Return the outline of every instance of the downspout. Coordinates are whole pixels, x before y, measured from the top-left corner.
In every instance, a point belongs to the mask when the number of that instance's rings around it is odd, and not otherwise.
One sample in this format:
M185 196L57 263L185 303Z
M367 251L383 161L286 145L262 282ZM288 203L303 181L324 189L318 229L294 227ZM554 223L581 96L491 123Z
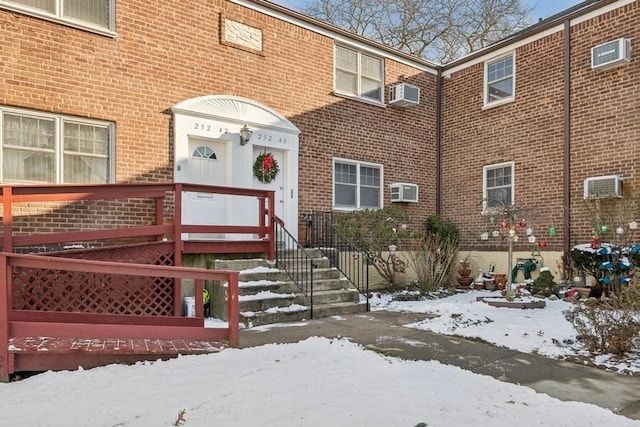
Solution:
M435 214L439 216L441 215L441 159L442 117L442 94L441 96L442 88L442 69L438 67L438 72L436 78L436 90L435 127L436 125L435 134L435 191Z
M564 220L563 249L564 255L568 257L570 253L571 215L570 216L571 196L570 192L571 188L571 133L571 42L571 23L569 18L564 23L564 107L564 150L563 154L564 160L564 175L563 179L564 191L564 213L563 222Z

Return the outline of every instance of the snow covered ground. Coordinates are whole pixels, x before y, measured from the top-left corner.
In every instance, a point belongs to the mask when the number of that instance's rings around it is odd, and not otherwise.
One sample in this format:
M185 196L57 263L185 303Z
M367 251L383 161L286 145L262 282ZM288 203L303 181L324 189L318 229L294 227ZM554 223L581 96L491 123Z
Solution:
M372 310L383 310L437 314L435 318L407 326L443 334L482 339L488 342L511 349L556 358L566 358L579 357L586 360L590 359L593 364L631 373L640 372L640 354L627 355L623 360L616 360L612 355L603 355L591 358L577 340L575 329L565 317L565 313L573 304L565 301L545 299L546 307L542 309L529 309L525 310L493 307L485 303L476 301L478 296L500 296L500 292L471 291L443 298L423 301L393 301L390 294L375 295L371 302Z
M181 357L175 360L126 366L114 365L85 371L49 372L0 386L0 426L23 426L223 426L394 426L411 427L419 425L448 427L465 426L640 426L640 421L634 421L593 405L575 402L563 402L525 387L507 383L433 361L405 361L369 351L345 339L330 339L314 337L295 344L273 344L247 349L228 349L216 354ZM372 303L375 310L430 312L440 316L411 326L443 333L479 338L514 349L557 357L576 354L575 334L562 314L570 305L561 301L548 301L546 309L520 310L491 307L475 300L476 291L436 300L397 303L387 296L376 297ZM180 422L178 414L183 410L185 419Z

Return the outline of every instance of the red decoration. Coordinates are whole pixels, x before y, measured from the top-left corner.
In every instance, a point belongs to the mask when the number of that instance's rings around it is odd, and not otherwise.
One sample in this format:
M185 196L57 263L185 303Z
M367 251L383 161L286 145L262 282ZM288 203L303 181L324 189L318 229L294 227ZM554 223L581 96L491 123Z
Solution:
M279 167L277 162L271 153L264 152L257 157L254 163L253 168L254 176L261 182L265 183L269 183L273 181L276 177L279 171Z
M539 243L539 247L542 249L545 249L547 246L547 244L545 240L541 240Z
M519 223L519 226L523 228L525 228L527 225L527 221L525 219L521 219Z

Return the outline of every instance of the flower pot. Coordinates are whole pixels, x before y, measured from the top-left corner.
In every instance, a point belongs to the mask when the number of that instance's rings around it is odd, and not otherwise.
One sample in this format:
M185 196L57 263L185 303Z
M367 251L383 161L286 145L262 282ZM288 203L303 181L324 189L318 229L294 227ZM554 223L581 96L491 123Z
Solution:
M494 275L494 279L496 283L496 287L497 285L499 288L500 289L504 289L504 287L506 283L506 274L500 273L495 273ZM500 288L501 285L502 288Z
M458 272L461 277L469 277L471 274L471 269L469 268L465 268L467 269L460 268Z
M496 284L494 279L490 279L492 280L484 280L484 288L491 291L496 289Z
M473 278L471 277L459 277L456 279L460 287L467 288L470 286L473 281Z

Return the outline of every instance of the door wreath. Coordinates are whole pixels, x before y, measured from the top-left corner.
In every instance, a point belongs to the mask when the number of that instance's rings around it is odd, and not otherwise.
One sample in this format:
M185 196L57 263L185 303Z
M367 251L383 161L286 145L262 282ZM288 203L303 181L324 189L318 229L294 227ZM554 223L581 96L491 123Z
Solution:
M260 182L265 183L270 183L275 179L279 172L279 166L272 153L262 152L256 159L253 165L253 171L254 175Z

